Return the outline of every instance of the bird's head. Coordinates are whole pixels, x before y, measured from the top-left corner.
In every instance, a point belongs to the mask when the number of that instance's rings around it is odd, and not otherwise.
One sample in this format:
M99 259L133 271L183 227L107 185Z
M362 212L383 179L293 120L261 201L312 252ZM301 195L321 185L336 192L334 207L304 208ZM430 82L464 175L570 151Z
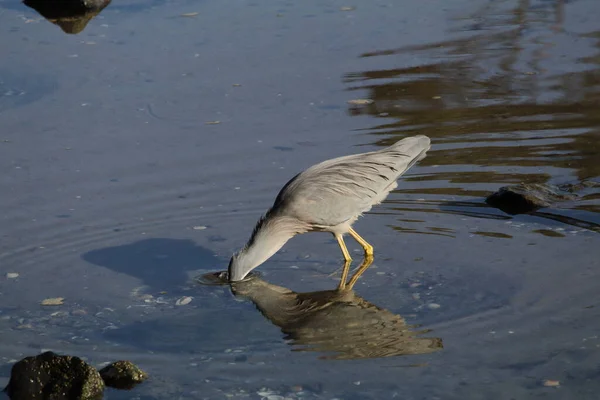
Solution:
M238 252L233 255L230 260L228 268L228 276L230 282L234 282L243 280L254 267L248 263L242 252Z
M304 224L300 223L294 218L284 218L275 216L271 210L266 215L266 216L260 219L255 228L247 244L238 252L233 255L230 261L228 269L230 283L244 279L250 272L268 259L274 254L291 238L298 233L304 232L308 230Z

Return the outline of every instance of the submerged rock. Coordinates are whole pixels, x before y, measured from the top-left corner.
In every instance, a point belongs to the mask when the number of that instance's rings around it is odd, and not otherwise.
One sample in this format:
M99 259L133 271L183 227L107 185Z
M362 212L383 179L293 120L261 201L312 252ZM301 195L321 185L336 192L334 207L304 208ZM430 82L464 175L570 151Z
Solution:
M99 399L103 398L104 382L96 369L77 357L58 355L49 351L39 355L25 358L17 363L12 367L10 380L5 390L11 399L43 400L47 399L58 400L82 400Z
M130 389L147 379L147 374L135 365L129 361L117 361L105 367L99 371L102 378L107 386L119 389Z
M486 198L486 203L507 213L513 215L533 212L541 208L551 207L556 202L573 200L576 198L573 194L563 191L557 187L546 184L520 184L510 186L502 187L496 192Z

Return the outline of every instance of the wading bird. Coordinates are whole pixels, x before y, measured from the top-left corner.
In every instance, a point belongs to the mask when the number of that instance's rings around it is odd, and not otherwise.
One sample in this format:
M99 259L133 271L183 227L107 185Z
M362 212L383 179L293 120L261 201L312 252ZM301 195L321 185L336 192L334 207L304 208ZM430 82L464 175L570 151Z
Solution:
M247 244L231 258L228 269L228 277L231 282L243 280L248 273L260 265L273 255L290 239L298 234L315 231L332 233L338 242L346 262L339 288L344 288L351 258L343 239L345 232L351 235L364 249L365 257L373 257L373 247L352 229L352 225L359 216L384 200L392 189L397 187L397 179L413 165L425 157L425 153L430 147L430 139L422 135L405 138L390 146L377 151L345 156L324 161L309 168L292 178L281 190L275 200L273 205L257 223Z

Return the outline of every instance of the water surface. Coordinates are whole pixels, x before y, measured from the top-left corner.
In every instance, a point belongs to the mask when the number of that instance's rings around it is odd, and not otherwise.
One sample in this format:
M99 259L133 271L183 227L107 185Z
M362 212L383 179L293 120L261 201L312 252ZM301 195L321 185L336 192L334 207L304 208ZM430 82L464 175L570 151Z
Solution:
M595 399L600 387L600 308L599 273L600 189L581 190L578 199L527 215L511 216L484 204L485 197L502 186L521 182L556 184L600 181L600 36L597 1L441 1L390 3L299 2L135 1L112 2L79 33L70 35L22 4L0 0L0 45L5 60L0 66L0 362L0 386L6 385L13 361L46 349L84 357L94 365L125 358L135 362L153 377L132 392L108 392L107 399L183 399L258 398L377 399L506 399L510 398ZM271 204L280 187L299 171L326 158L375 149L417 132L432 138L430 155L408 173L388 199L355 224L355 229L375 246L376 260L354 287L357 297L443 343L443 349L426 353L342 360L323 359L321 351L303 351L246 297L235 297L227 287L200 285L193 278L226 268L231 253L244 244L258 218ZM342 259L334 239L325 233L298 236L259 269L264 282L296 292L320 292L334 289ZM47 309L39 304L44 298L64 296L65 305ZM174 303L184 295L194 299L183 307ZM544 380L559 380L560 387L544 387ZM359 246L348 240L351 250L360 258ZM358 106L347 101L359 99L373 100Z

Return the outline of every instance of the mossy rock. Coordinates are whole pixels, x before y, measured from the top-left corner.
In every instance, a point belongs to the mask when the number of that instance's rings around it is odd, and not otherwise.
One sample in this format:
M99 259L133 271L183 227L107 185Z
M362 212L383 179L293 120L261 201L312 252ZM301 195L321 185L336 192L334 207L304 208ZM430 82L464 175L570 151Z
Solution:
M147 379L147 374L135 365L129 361L117 361L105 367L99 371L102 378L107 386L119 389L130 389Z
M11 399L48 400L89 400L102 399L105 385L100 375L96 369L77 357L71 356L61 356L49 351L36 356L27 357L18 362L12 367L10 380L5 390Z

